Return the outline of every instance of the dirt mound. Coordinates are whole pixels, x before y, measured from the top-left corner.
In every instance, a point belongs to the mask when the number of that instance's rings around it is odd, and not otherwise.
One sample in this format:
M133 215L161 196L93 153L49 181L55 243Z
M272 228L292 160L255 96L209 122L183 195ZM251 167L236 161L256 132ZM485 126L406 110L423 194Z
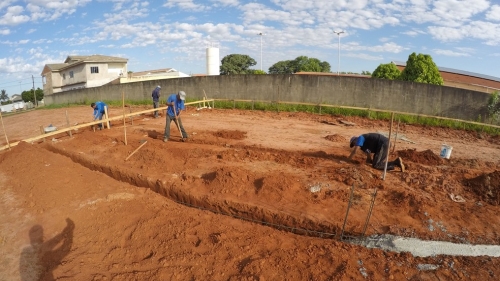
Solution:
M397 151L397 155L407 161L428 165L439 165L443 163L443 159L441 158L430 150L428 150L417 152L416 149L409 149L405 150Z
M347 141L344 137L336 134L332 134L334 135L328 135L324 137L327 140L334 142L343 142Z
M495 171L488 174L484 174L475 178L465 180L464 184L468 190L478 195L481 199L490 204L495 206L500 205L500 171Z
M214 136L223 138L227 139L231 139L240 140L246 138L246 132L241 131L237 130L220 130L215 132L214 131Z

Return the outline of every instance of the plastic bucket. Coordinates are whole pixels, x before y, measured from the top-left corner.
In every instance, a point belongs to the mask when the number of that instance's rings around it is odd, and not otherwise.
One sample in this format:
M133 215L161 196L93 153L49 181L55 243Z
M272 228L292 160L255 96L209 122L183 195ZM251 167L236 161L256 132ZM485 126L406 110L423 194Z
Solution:
M449 159L450 158L453 147L448 145L443 144L441 147L440 157L447 159Z

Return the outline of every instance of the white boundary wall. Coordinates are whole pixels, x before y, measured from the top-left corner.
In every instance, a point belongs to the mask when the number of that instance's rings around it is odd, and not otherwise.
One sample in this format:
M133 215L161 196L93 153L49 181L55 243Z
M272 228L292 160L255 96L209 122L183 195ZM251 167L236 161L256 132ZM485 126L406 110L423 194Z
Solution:
M21 102L16 102L11 104L1 105L0 107L0 111L3 112L13 112L26 109L26 105L24 101L19 101Z

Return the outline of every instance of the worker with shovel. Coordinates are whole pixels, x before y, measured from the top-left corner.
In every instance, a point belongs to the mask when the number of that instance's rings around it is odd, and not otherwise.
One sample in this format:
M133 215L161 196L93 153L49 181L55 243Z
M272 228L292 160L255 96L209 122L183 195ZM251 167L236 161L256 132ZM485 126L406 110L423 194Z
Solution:
M105 103L101 101L98 101L94 103L91 103L91 107L92 107L94 111L93 113L94 121L98 119L101 120L102 120L102 118L105 113L105 107L107 107L106 103ZM103 128L103 123L99 123L101 124L98 124L98 130L104 129Z
M188 138L188 136L183 126L180 118L181 110L185 109L184 105L186 94L184 91L180 91L176 94L171 94L168 98L166 103L168 107L166 117L166 123L164 137L163 142L167 142L170 136L170 124L173 120L181 134L181 140L184 141Z
M357 147L361 147L361 149L367 156L366 163L371 163L373 168L381 170L384 170L389 149L389 139L383 135L376 133L367 133L369 134L364 134L357 137L352 137L350 141L350 148L355 147L348 158L350 160L354 155L357 149ZM387 162L387 170L393 170L397 167L399 167L403 173L405 171L405 167L400 156L396 160ZM371 153L375 153L373 159L371 157Z

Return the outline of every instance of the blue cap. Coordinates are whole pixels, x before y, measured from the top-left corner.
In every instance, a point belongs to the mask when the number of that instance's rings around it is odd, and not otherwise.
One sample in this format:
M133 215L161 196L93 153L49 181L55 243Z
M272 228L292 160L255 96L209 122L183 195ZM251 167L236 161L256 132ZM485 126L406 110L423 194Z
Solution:
M359 137L352 137L350 140L350 147L353 147L355 144L358 138Z

